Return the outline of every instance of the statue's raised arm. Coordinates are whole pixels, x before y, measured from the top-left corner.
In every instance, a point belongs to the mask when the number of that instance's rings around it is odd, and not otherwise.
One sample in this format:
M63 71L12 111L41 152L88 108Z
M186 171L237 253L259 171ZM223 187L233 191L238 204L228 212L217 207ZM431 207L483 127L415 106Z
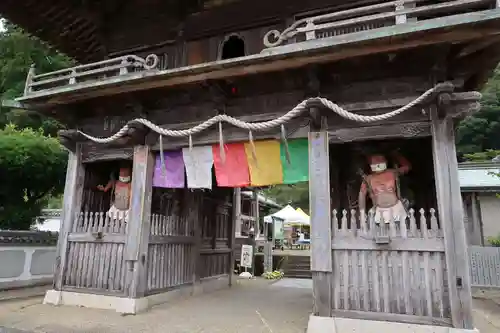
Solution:
M397 185L397 175L407 173L410 169L410 165L408 161L398 154L398 162L402 165L396 169L387 169L387 160L383 154L370 155L368 159L371 171L370 175L363 176L363 181L360 189L359 200L359 208L364 210L365 204L364 198L368 192L373 205L370 211L376 223L388 223L392 220L398 222L404 221L407 215L403 204L398 196Z
M396 170L399 174L404 174L408 173L411 169L411 163L401 154L397 151L395 151L392 153L393 157L397 163L398 166Z

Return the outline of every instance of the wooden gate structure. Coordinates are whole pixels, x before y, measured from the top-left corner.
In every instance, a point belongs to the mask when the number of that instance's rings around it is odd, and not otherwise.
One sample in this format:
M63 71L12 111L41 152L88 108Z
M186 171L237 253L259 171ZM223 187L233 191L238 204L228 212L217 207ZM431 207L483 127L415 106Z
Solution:
M67 233L65 255L58 258L58 267L65 267L57 271L55 287L68 292L92 292L108 296L129 297L139 292L142 297L161 293L185 287L201 286L204 281L216 279L229 279L232 268L231 244L233 240L232 219L231 191L220 189L217 196L208 196L201 192L192 192L180 190L164 191L156 188L150 197L153 203L149 203L152 211L142 223L148 227L140 237L144 237L143 249L138 248L137 235L132 234L133 230L125 220L111 220L104 211L79 211L69 218L63 210L63 227L62 234ZM77 185L84 193L78 194L83 198L82 207L88 209L109 205L109 196L95 191L91 171L96 168L89 167L82 173L84 186ZM131 262L134 256L139 255L138 260L143 266L140 277ZM147 149L136 149L136 154L147 154ZM135 170L144 172L139 166L135 166ZM69 163L69 172L73 165ZM136 179L143 174L135 175Z
M426 213L423 209L417 214L411 209L408 224L391 221L385 228L376 225L358 212L352 210L348 216L346 211L342 212L340 221L337 216L337 211L333 210L332 227L332 239L333 261L336 267L333 273L333 310L336 315L367 317L371 311L373 319L381 319L450 325L449 301L445 295L445 283L446 263L444 255L445 248L443 234L433 210L429 213L430 223L427 222ZM386 244L377 244L376 237L384 232L391 240Z
M214 186L211 191L152 188L154 157L161 149L170 150L197 145L219 145L250 140L309 138L309 169L314 315L328 317L344 317L451 326L460 329L473 329L468 258L453 133L458 120L479 108L480 89L500 59L500 10L498 0L305 1L297 0L148 1L146 5L139 0L67 3L50 0L0 1L0 14L74 58L79 65L49 73L38 73L35 65L28 72L24 96L5 105L33 110L62 121L68 129L60 132L60 137L69 154L54 290L47 292L46 303L105 306L123 312L136 312L184 291L190 293L231 284L235 220L240 218L233 208L235 190ZM370 224L358 210L360 156L375 148L384 152L399 147L414 166L400 181L412 212L406 221L378 227ZM131 205L127 224L111 225L104 217L111 198L94 190L121 161L133 162ZM218 115L215 122L198 133L167 131L188 129ZM380 116L403 107L400 113Z

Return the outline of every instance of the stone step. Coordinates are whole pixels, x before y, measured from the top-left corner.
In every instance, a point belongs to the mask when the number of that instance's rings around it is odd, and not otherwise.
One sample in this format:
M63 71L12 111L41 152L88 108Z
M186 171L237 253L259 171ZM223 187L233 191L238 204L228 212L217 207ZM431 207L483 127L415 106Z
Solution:
M309 270L293 269L289 269L291 270L284 270L284 276L288 278L312 278L312 272Z
M283 267L288 268L299 268L310 269L310 263L287 263L283 265Z

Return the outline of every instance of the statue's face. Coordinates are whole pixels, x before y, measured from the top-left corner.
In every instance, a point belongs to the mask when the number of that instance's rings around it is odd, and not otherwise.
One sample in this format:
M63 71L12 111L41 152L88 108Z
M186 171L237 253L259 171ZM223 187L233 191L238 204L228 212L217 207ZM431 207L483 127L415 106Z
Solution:
M387 168L387 163L386 158L382 155L373 155L369 157L369 161L372 172L382 172L386 170Z
M119 175L119 181L125 183L126 183L130 182L131 178L131 170L128 168L120 168Z

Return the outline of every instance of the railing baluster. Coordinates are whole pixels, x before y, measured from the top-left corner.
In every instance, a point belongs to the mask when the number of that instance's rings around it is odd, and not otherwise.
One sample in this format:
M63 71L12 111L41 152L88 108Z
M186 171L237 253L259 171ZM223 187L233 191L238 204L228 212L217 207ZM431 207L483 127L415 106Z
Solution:
M403 24L407 23L407 18L406 14L401 14L403 15L397 15L395 18L395 23L398 24ZM404 1L403 1L396 3L395 10L396 12L401 11L403 11L405 8Z
M69 83L70 85L75 84L76 84L77 80L76 82L76 70L74 69L72 69L71 74L69 79Z
M315 25L312 21L308 21L305 28L309 30L306 31L306 40L311 40L316 39L316 36Z
M28 72L27 77L25 84L24 94L25 96L31 93L32 92L32 88L31 86L32 84L36 73L35 66L36 65L32 64Z

